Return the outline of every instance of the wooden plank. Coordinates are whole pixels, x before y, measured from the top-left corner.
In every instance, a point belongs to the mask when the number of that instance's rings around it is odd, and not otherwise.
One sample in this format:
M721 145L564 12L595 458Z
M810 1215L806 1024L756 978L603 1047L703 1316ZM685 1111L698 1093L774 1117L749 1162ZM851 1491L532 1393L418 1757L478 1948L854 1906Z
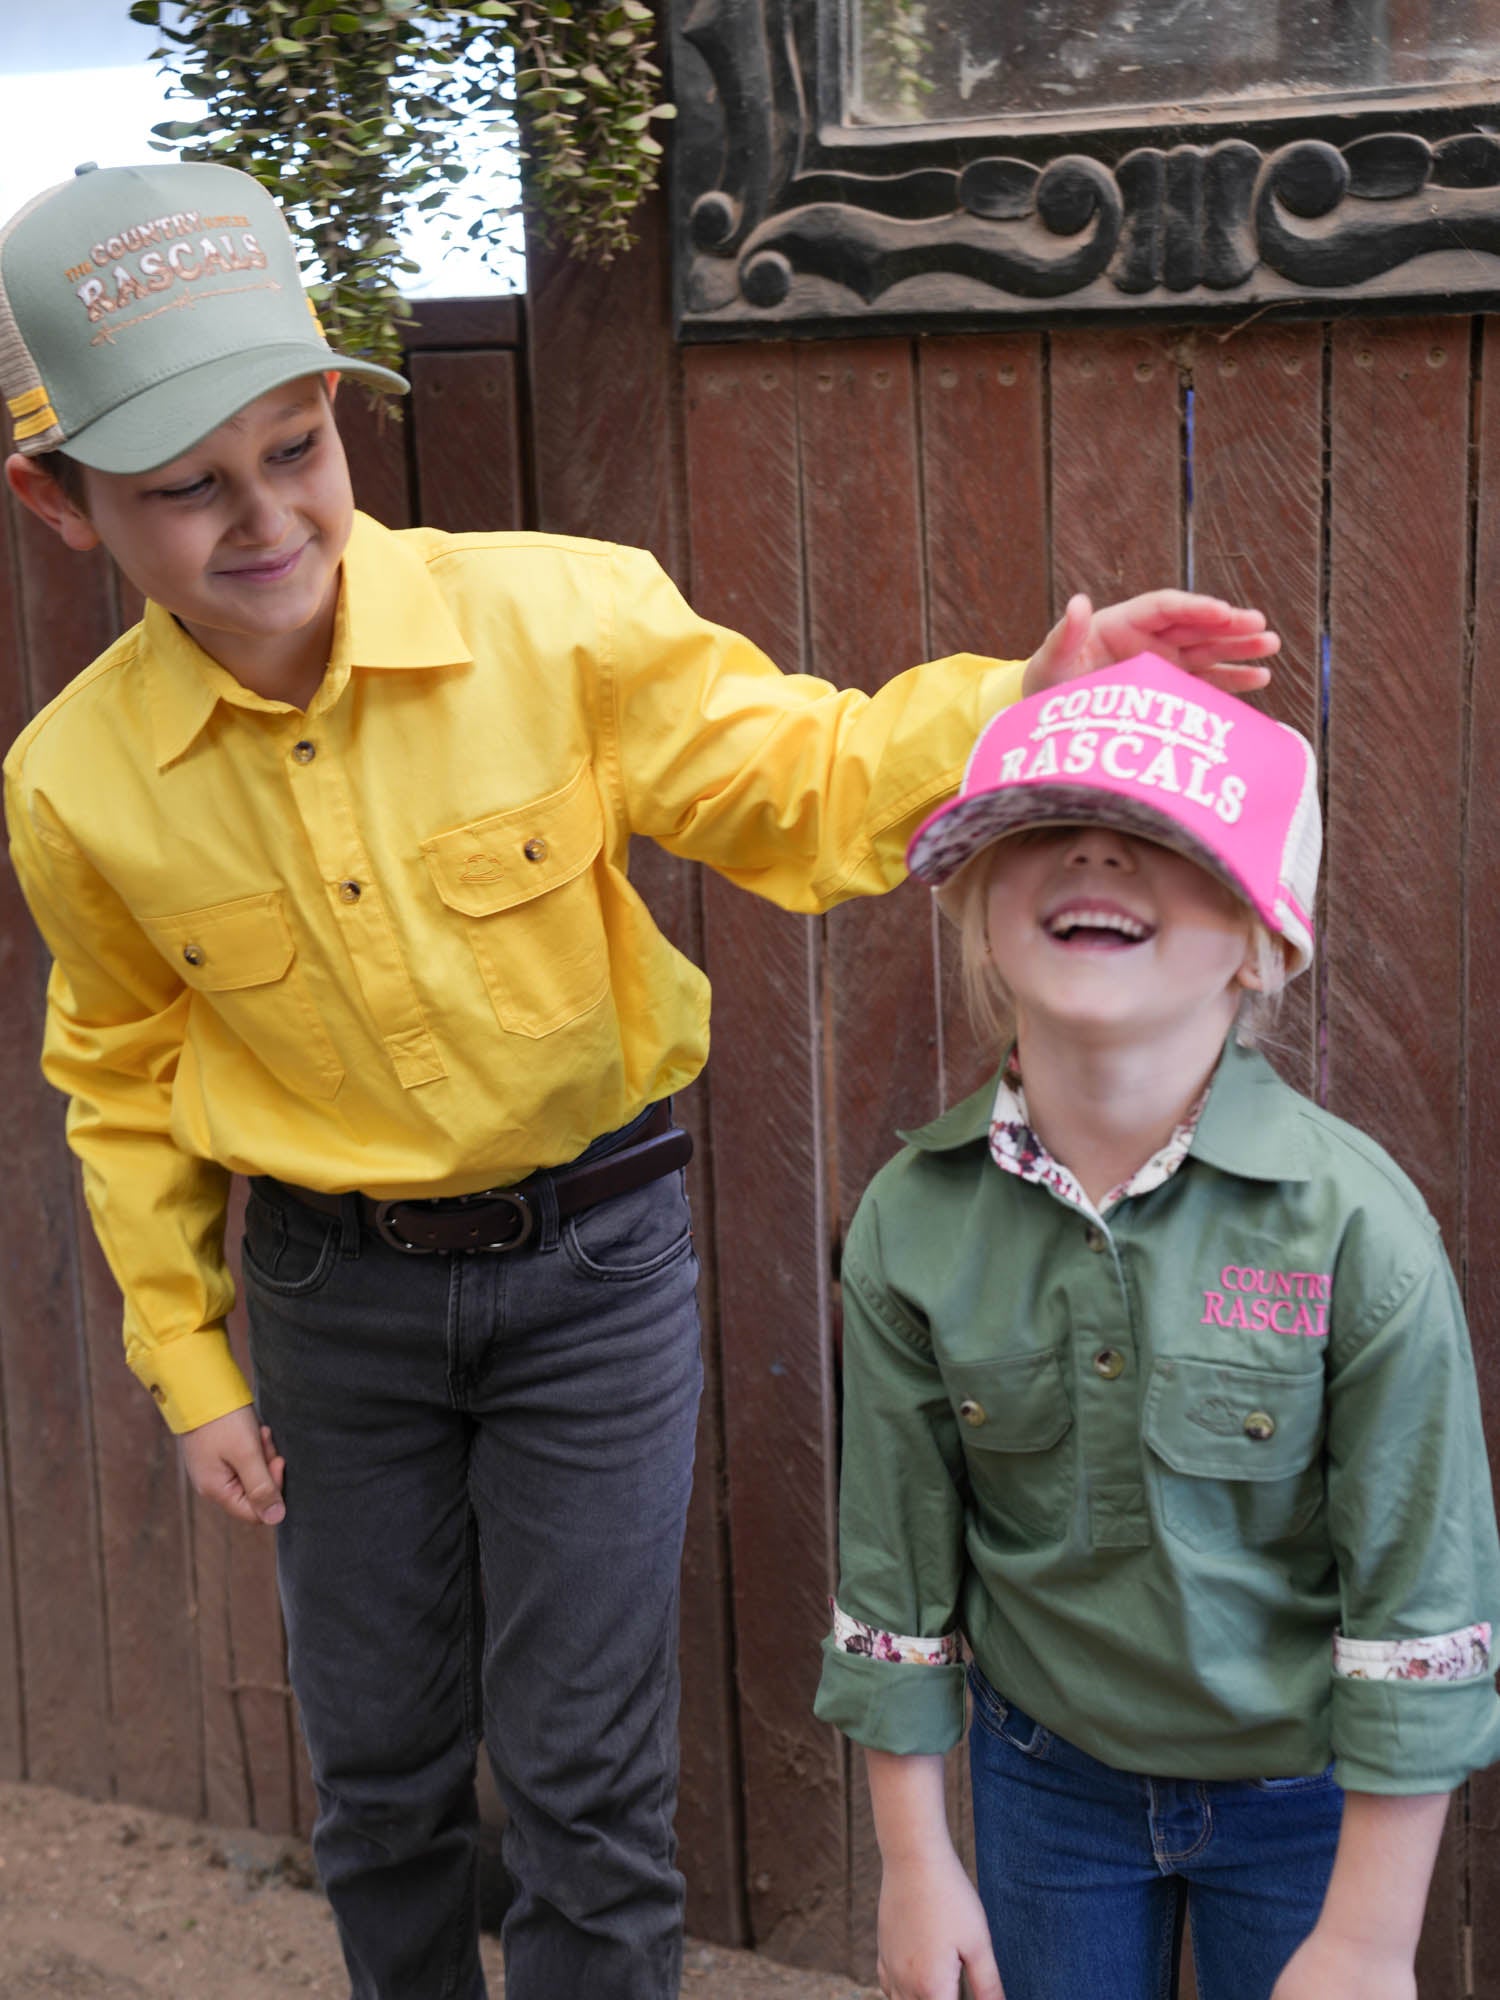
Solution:
M6 867L3 916L11 976L3 984L7 1156L14 1176L9 1224L0 1253L0 1364L3 1368L15 1603L24 1703L25 1775L95 1796L109 1793L112 1773L108 1661L88 1373L78 1280L73 1175L62 1140L62 1106L36 1070L42 1035L45 959ZM107 644L115 619L107 561L73 556L39 522L13 509L10 515L27 673L7 675L3 697L7 738L27 715Z
M429 349L518 348L524 346L526 299L520 295L506 295L490 298L433 299L414 302L413 316L402 328L402 345L409 352Z
M3 1130L7 1155L28 1187L38 1159L53 1161L59 1152L54 1099L39 1075L35 1038L39 1032L42 953L8 861L0 865L0 961L0 1081L6 1113ZM21 1643L17 1611L10 1438L11 1425L27 1421L23 1406L10 1410L8 1364L12 1327L21 1339L35 1340L27 1315L36 1297L8 1248L0 1251L0 1778L18 1780L25 1771L25 1722L23 1705ZM13 506L7 493L0 501L0 632L5 639L0 687L0 728L9 741L27 719L23 642L12 541ZM24 1225L22 1239L30 1255L32 1234Z
M797 367L811 669L836 682L873 689L928 654L918 459L915 355L908 342L840 342L799 350ZM870 1177L895 1151L898 1129L927 1121L942 1105L931 899L913 884L876 904L839 908L829 915L823 1005L834 1167L830 1229L837 1243ZM850 1963L861 1972L871 1968L880 1869L862 1772L850 1787Z
M1059 611L1071 593L1083 590L1100 606L1154 587L1183 582L1182 482L1183 428L1178 366L1172 334L1114 330L1055 332L1050 338L1052 540L1053 604Z
M452 531L512 529L522 527L525 515L516 355L505 351L417 354L411 357L413 445L420 519L426 525Z
M191 1817L203 1810L202 1748L197 1691L197 1634L188 1597L189 1549L185 1491L176 1442L125 1364L121 1336L122 1300L84 1210L80 1185L75 1210L100 1517L114 1759L113 1790L124 1800Z
M1468 323L1408 320L1349 324L1334 330L1331 404L1330 676L1325 960L1328 996L1329 1105L1380 1140L1419 1183L1457 1258L1462 1156L1462 799L1466 642ZM1463 1945L1464 1819L1454 1811L1439 1860L1417 1972L1425 2000L1456 2000L1467 1991Z
M583 266L533 245L527 314L532 462L538 524L548 530L612 539L650 549L681 584L688 564L678 358L671 336L664 205L657 201L642 219L640 247L608 267ZM711 1084L705 1079L682 1098L681 1115L695 1135L697 1154L689 1185L698 1221L706 1389L698 1428L698 1464L684 1556L682 1615L682 1765L677 1827L688 1881L688 1921L697 1934L732 1944L746 1941L729 1568L724 1411L734 1398L721 1377L716 1233L711 1227L717 1157ZM632 875L665 934L695 960L703 956L703 888L697 872L641 842L632 855Z
M228 1519L215 1505L195 1500L193 1540L201 1673L206 1807L209 1818L225 1824L251 1825L273 1832L294 1832L299 1821L293 1772L291 1702L275 1578L275 1544L272 1532ZM232 1263L238 1267L246 1189L235 1180L226 1235ZM231 1341L240 1366L249 1374L249 1357L242 1297L229 1317Z
M1272 685L1260 703L1308 737L1321 754L1323 419L1323 333L1320 327L1255 327L1228 340L1200 335L1193 341L1190 526L1194 587L1263 609L1284 640ZM1315 1095L1318 1087L1318 976L1315 971L1291 984L1268 1051L1295 1085Z
M918 346L924 551L928 601L928 649L936 656L961 651L1025 658L1037 647L1050 622L1043 343L1039 334L923 340ZM939 954L940 1094L945 1105L969 1094L995 1066L995 1053L976 1042L962 1002L956 930L942 920L935 924ZM960 1800L967 1767L955 1779Z
M414 418L413 397L397 400L367 393L353 380L343 386L337 400L338 428L344 444L356 505L388 528L400 529L411 525L409 447Z
M704 882L705 961L715 984L715 1059L711 1068L715 1217L738 1694L743 1755L744 1864L752 1940L779 1959L840 1968L846 1963L846 1751L841 1739L811 1717L810 1696L832 1574L829 1268L822 1199L821 1041L814 995L819 953L818 926L789 916L709 875ZM687 460L695 601L703 614L739 627L791 672L803 668L796 352L785 346L691 350L685 357ZM767 1091L766 1024L774 1024L774 1094Z
M1477 500L1470 756L1466 779L1464 918L1468 942L1466 973L1466 1130L1464 1261L1466 1299L1495 1490L1500 1493L1500 1242L1491 1220L1490 1192L1500 1175L1500 1072L1494 1057L1496 998L1500 993L1500 820L1490 803L1500 794L1500 326L1484 325L1476 468ZM1473 1930L1472 1991L1477 1995L1500 1991L1500 1771L1489 1770L1471 1779L1468 1835L1469 1909Z
M665 201L658 195L641 214L637 247L608 266L578 263L538 244L528 244L527 349L537 523L547 531L625 540L651 550L680 584L686 581L687 542L683 500L679 356L670 336L669 248Z

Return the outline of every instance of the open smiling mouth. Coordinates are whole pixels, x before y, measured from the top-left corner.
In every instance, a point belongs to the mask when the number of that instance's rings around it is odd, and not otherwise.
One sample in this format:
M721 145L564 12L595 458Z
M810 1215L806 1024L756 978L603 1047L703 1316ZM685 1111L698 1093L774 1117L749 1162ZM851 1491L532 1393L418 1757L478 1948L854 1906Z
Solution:
M1111 950L1121 950L1145 942L1155 935L1155 927L1121 911L1065 909L1043 920L1042 928L1049 938L1065 946Z

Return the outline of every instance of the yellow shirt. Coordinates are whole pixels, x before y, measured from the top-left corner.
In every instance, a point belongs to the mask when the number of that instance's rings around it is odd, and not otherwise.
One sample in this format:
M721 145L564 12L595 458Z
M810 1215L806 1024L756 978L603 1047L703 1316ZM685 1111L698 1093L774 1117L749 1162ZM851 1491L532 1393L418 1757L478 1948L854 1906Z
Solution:
M222 1246L228 1173L261 1173L326 1190L432 1197L509 1183L561 1161L699 1073L708 1052L708 981L664 940L626 876L629 836L641 833L792 910L812 911L901 880L905 839L922 813L953 790L980 723L1019 692L1020 669L963 655L900 675L873 697L780 672L746 640L695 616L650 556L630 549L536 534L394 533L356 517L327 675L305 712L246 690L156 606L30 724L4 763L11 854L53 958L43 1070L71 1099L67 1125L100 1239L125 1295L126 1356L177 1431L200 1425L251 1400L222 1330L233 1293Z

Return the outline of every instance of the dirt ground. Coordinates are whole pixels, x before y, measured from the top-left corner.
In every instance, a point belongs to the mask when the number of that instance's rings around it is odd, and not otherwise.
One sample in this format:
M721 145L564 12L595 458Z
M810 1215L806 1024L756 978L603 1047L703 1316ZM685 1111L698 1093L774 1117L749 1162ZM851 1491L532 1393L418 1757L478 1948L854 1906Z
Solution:
M291 2000L348 2000L330 1912L312 1884L305 1847L252 1833L228 1832L134 1808L86 1802L44 1787L0 1784L0 2000ZM879 2000L848 1979L794 1971L754 1956L689 1941L685 1959L683 2000ZM485 1940L485 1964L493 2000L504 1994L498 1943Z

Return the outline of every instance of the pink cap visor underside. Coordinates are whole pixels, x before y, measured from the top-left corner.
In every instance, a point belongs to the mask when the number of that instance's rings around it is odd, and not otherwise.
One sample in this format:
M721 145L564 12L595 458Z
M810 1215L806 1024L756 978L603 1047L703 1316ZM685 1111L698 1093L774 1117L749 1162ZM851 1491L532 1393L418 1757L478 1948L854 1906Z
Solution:
M984 845L1019 827L1054 821L1105 821L1161 839L1209 865L1245 898L1274 932L1310 944L1312 915L1285 876L1294 871L1313 767L1310 748L1297 733L1148 653L1024 701L996 717L975 744L959 796L927 817L909 845L908 864L917 877L938 885Z

